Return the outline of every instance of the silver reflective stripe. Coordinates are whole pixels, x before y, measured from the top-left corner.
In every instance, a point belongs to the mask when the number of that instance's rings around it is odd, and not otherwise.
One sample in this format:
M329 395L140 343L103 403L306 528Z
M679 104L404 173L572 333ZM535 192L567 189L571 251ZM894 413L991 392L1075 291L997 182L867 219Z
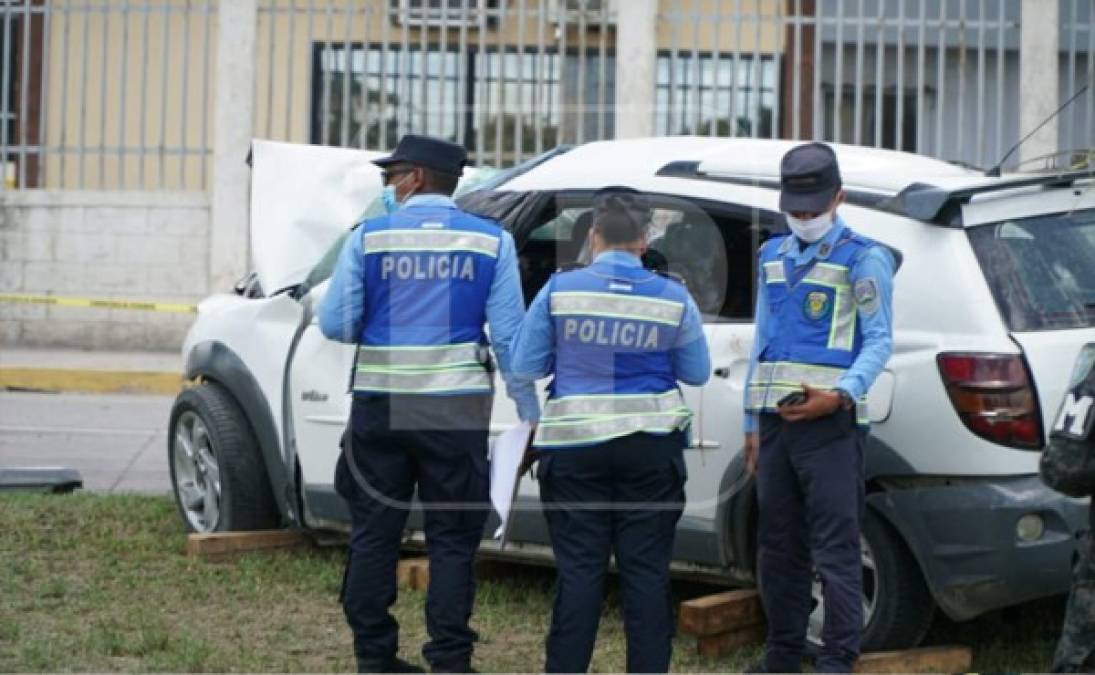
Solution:
M806 274L802 281L805 283L811 283L839 288L849 286L849 269L843 266L819 262Z
M462 231L424 230L384 230L376 232L366 233L363 238L363 246L365 253L434 251L443 252L467 251L497 257L501 239L491 235Z
M844 286L836 289L832 322L828 345L828 349L835 349L851 351L854 345L855 330L857 317L857 307L851 287Z
M803 383L820 388L834 388L845 373L845 369L824 366L787 362L762 362L757 364L750 386L755 385L781 384L797 388Z
M633 395L598 395L566 397L547 401L544 410L543 418L549 421L554 419L581 416L591 416L653 414L672 412L687 409L682 395L677 389L658 395L645 394Z
M765 262L763 267L765 276L766 283L786 283L784 263L781 261Z
M417 347L381 346L369 346L363 345L358 347L356 363L357 367L374 366L397 368L414 367L475 365L479 364L479 345L475 343L461 343L463 344Z
M359 369L355 372L353 389L359 392L407 393L436 393L474 391L490 391L492 387L491 375L482 366L468 369L429 371L394 371Z
M669 433L686 427L691 418L691 411L686 411L655 414L626 415L573 421L554 422L542 420L538 427L534 444L539 447L547 447L601 442L639 432L656 433Z
M577 315L588 315L655 322L675 326L679 325L683 316L684 307L682 303L658 299L632 296L625 296L608 293L584 292L552 292L551 297L551 312L554 316Z
M819 389L830 390L834 389L845 371L843 369L786 362L772 363L757 363L753 377L747 386L745 394L745 408L750 413L769 412L776 412L778 402L785 396L795 391L800 391L803 383ZM869 423L868 399L864 397L857 401L856 412L857 421L860 425Z

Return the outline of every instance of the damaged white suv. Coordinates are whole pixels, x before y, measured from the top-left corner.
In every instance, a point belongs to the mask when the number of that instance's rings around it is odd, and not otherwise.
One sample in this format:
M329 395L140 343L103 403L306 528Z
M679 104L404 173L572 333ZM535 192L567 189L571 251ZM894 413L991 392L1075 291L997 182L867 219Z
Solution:
M849 199L841 214L854 229L892 248L904 260L895 284L895 353L869 395L873 430L867 456L868 511L863 532L865 649L906 647L922 639L937 607L955 621L1065 590L1087 506L1044 489L1037 477L1038 454L1076 356L1095 336L1095 181L1090 174L1018 175L995 178L916 155L846 146L836 146ZM323 339L312 313L326 288L339 239L379 192L379 179L367 153L256 142L253 193L253 275L234 292L206 299L184 346L186 376L197 384L180 395L170 420L170 467L181 514L191 530L221 530L295 526L329 530L346 529L349 514L331 486L341 437L349 412L348 380L355 349ZM754 487L742 472L741 399L750 349L758 246L785 226L777 208L779 159L790 146L788 142L679 137L595 143L557 150L483 182L458 198L464 208L500 221L517 239L525 296L530 299L557 268L579 258L588 228L591 195L606 184L627 185L648 194L657 206L650 256L683 278L704 314L715 371L706 387L684 389L696 414L692 445L686 452L688 504L676 538L677 571L743 584L753 583L756 514ZM544 559L551 555L534 481L525 478L505 551L486 541L483 554ZM491 432L499 433L517 420L509 399L497 395ZM817 592L810 639L818 640L824 610ZM421 520L412 515L408 540L418 539Z

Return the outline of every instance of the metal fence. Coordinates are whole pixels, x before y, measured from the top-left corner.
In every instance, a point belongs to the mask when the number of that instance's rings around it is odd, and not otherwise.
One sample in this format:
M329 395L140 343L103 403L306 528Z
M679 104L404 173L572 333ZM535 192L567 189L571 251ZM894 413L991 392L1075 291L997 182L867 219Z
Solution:
M211 164L211 96L216 4L211 0L167 0L160 2L104 0L15 0L0 6L0 116L0 155L3 159L5 188L25 187L145 189L205 189Z
M1019 125L1020 0L661 0L654 39L657 44L652 120L654 133L820 139L907 150L978 166L994 165L1021 136ZM619 0L258 0L254 83L255 135L271 139L387 150L406 132L432 133L466 145L475 163L509 166L561 143L579 143L615 136L616 24ZM0 157L5 188L162 189L204 190L210 186L217 0L11 0L0 5ZM1061 7L1060 99L1076 98L1058 119L1060 156L1048 159L1085 163L1095 139L1095 86L1095 37L1092 0L1046 0Z

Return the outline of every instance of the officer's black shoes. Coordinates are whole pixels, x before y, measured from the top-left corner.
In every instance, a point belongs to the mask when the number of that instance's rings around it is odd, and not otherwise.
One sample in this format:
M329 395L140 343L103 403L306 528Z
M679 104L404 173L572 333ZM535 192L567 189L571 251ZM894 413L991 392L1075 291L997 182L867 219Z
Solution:
M425 671L422 667L406 661L395 656L390 662L382 663L372 660L358 659L357 664L359 673L424 673Z
M787 670L773 669L769 668L765 659L761 658L757 662L752 663L743 670L743 673L751 674L754 673L797 673L801 672L801 668L792 670Z

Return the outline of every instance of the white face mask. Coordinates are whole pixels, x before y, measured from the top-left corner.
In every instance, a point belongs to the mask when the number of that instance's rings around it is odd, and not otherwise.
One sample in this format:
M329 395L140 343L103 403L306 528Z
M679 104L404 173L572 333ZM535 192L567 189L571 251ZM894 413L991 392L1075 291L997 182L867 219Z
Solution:
M803 220L796 218L790 214L784 214L789 227L795 236L809 245L820 240L829 232L833 225L833 216L831 212L826 212L810 220Z

